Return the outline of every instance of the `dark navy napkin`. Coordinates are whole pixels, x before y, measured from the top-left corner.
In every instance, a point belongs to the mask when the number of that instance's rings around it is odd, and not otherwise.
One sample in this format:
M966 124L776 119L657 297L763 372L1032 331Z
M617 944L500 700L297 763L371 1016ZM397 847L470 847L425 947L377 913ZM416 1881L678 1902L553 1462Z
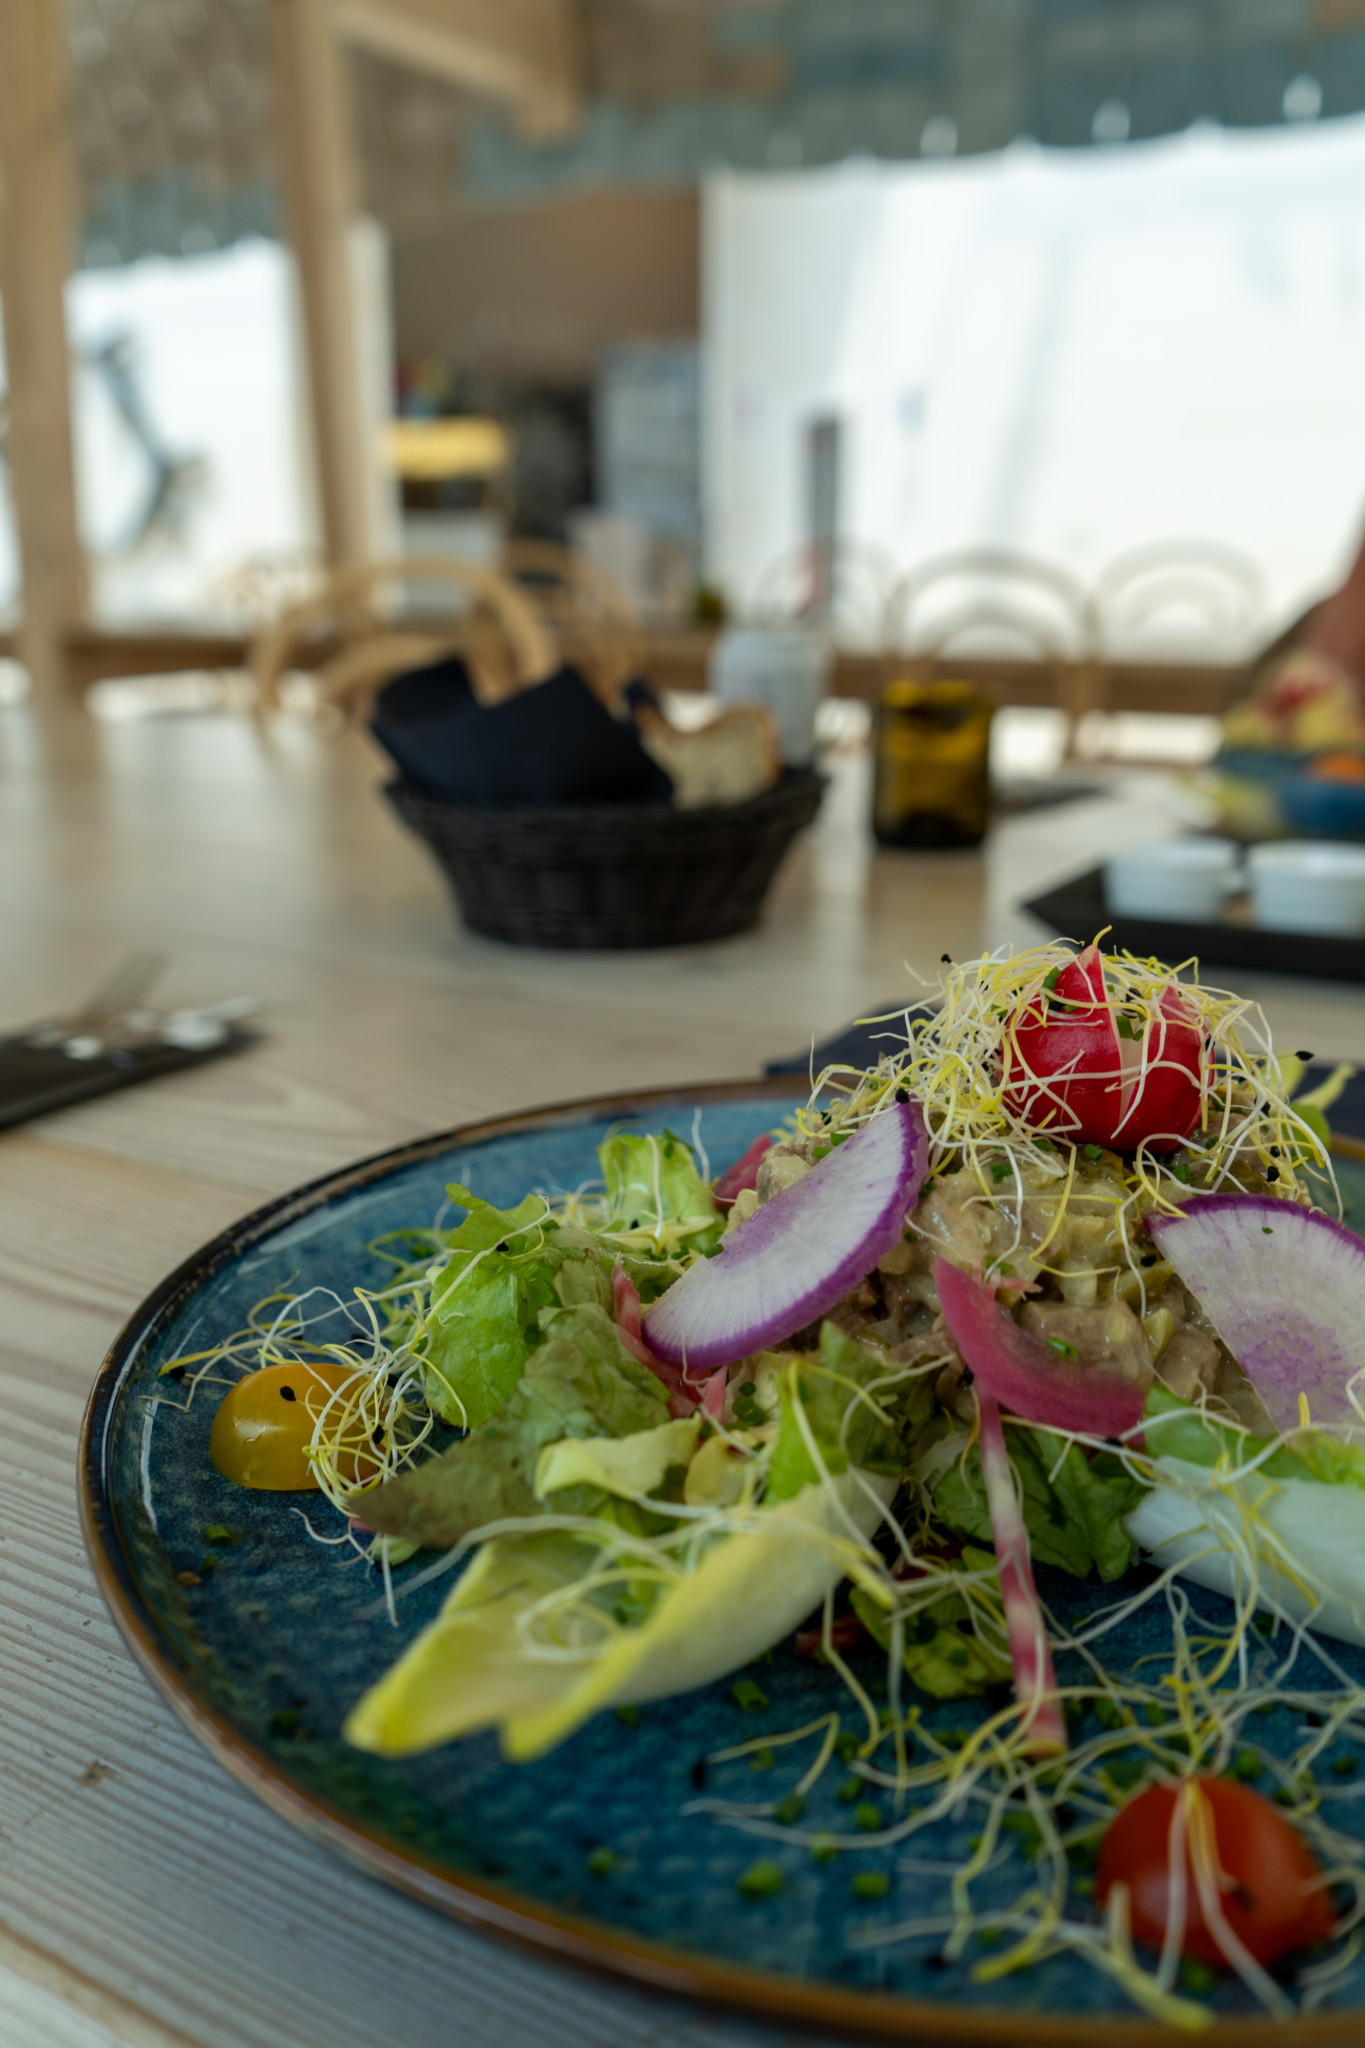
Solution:
M493 706L483 706L474 695L464 661L454 656L394 678L375 699L370 730L395 762L404 781L424 795L460 805L504 808L570 805L667 803L672 795L672 779L648 756L632 724L614 718L578 673L567 665L545 682Z

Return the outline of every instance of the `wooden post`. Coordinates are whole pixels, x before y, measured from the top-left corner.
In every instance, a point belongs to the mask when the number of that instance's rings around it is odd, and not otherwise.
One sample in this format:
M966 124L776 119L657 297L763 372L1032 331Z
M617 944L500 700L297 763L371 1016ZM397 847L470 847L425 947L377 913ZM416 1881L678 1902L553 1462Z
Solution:
M356 186L345 60L329 0L272 0L278 133L287 220L298 269L302 303L320 514L327 555L337 564L365 560L371 551L369 478L377 452L367 446L352 267L351 226L356 207Z
M70 370L63 293L73 257L74 221L64 10L55 0L0 0L0 269L9 405L8 454L22 572L22 621L17 647L38 692L58 691L65 685L65 636L81 619L85 600L84 562L77 519L70 409Z

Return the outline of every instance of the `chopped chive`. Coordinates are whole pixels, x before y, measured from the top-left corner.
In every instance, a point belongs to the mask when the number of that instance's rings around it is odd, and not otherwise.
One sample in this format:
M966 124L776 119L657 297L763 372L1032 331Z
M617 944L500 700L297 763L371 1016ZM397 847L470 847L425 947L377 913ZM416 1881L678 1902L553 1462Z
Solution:
M1238 1751L1229 1767L1228 1775L1245 1782L1254 1781L1262 1775L1263 1767L1261 1759L1252 1749L1244 1748Z
M1042 986L1049 994L1055 990L1062 971L1061 966L1054 966L1044 978Z
M1092 1142L1086 1144L1082 1149L1083 1157L1092 1162L1096 1162L1103 1156L1102 1149L1098 1144Z
M615 1851L606 1845L598 1847L591 1851L586 1860L587 1868L592 1875L602 1877L610 1875L615 1869L619 1860Z
M269 1724L272 1733L288 1738L297 1734L301 1723L301 1715L297 1708L285 1708L272 1715Z
M883 1825L880 1809L870 1801L865 1801L858 1805L853 1816L855 1824L859 1831L870 1833L880 1831Z
M219 1544L230 1544L233 1540L233 1532L224 1525L216 1524L205 1525L203 1534L207 1542Z
M847 1805L852 1804L861 1799L865 1788L865 1782L862 1778L854 1776L845 1780L839 1789L838 1796L840 1802Z
M736 1888L743 1897L754 1899L773 1896L783 1890L784 1874L780 1866L771 1860L761 1859L750 1866L737 1880Z
M1188 1994L1206 1995L1214 1989L1217 1981L1216 1974L1211 1967L1197 1958L1186 1956L1180 1964L1178 1981L1181 1989Z
M762 1688L750 1679L739 1679L732 1688L732 1695L739 1707L746 1711L761 1710L769 1705L768 1699Z
M1079 1356L1077 1347L1061 1337L1055 1336L1047 1340L1048 1348L1058 1356L1069 1361L1076 1361Z
M617 1720L629 1727L637 1727L639 1720L639 1709L637 1705L631 1704L621 1706L616 1709Z
M991 1170L991 1175L993 1183L998 1184L1011 1175L1012 1170L1008 1160L992 1163Z
M805 1810L805 1799L798 1793L794 1791L784 1796L774 1807L774 1816L782 1826L791 1826L800 1820Z
M1353 1754L1346 1754L1333 1759L1329 1767L1332 1774L1339 1778L1353 1777L1356 1773L1358 1766L1358 1758Z
M765 1746L754 1753L749 1760L749 1769L756 1771L762 1771L772 1768L776 1761L776 1755L773 1749Z
M855 1874L851 1881L851 1889L854 1895L861 1899L880 1899L886 1897L890 1889L890 1877L883 1871L864 1870Z
M819 1835L811 1842L811 1853L813 1860L823 1863L835 1860L841 1853L839 1845L829 1835Z

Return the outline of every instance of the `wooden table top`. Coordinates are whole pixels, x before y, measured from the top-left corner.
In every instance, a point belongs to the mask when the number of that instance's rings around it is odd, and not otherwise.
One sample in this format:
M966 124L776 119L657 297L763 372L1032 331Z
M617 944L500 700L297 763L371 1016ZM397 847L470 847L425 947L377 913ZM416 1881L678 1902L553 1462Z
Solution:
M73 1479L77 1430L91 1378L119 1325L163 1273L234 1217L293 1184L427 1129L595 1091L742 1075L910 988L903 962L929 976L940 956L1041 935L1013 904L1116 845L1167 830L1154 779L1130 776L1102 798L1010 820L978 855L877 853L866 834L866 758L840 757L823 819L780 874L766 922L750 937L685 952L620 957L523 954L469 938L455 927L440 878L376 796L382 766L366 740L209 717L102 726L60 707L42 724L30 710L0 710L0 1030L68 1007L132 948L169 951L163 999L188 1004L250 991L262 1000L265 1037L251 1052L0 1135L0 1659L0 2039L13 2048L389 2048L504 2048L728 2048L791 2037L564 1971L450 1924L359 1875L279 1822L211 1763L141 1678L104 1612L80 1546ZM1281 1042L1365 1060L1365 1002L1353 989L1283 981L1260 989Z

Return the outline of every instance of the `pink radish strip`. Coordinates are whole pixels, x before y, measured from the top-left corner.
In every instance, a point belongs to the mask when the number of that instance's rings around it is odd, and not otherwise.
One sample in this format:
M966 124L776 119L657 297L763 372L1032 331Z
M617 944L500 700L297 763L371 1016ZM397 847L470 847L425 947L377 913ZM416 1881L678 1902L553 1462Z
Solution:
M1236 1194L1199 1197L1189 1202L1178 1216L1148 1216L1147 1231L1189 1289L1258 1392L1278 1430L1293 1429L1300 1421L1299 1394L1306 1396L1312 1421L1331 1429L1360 1425L1361 1417L1347 1396L1348 1383L1365 1369L1365 1244L1336 1220L1284 1198Z
M755 1140L746 1150L714 1183L713 1198L718 1208L731 1208L740 1192L756 1187L758 1169L775 1141L766 1133Z
M928 1156L927 1133L919 1106L909 1102L890 1105L797 1181L728 1232L715 1255L699 1260L643 1314L643 1332L653 1352L695 1374L731 1363L789 1337L834 1306L899 1241L924 1177Z
M728 1383L728 1368L720 1367L707 1380L704 1384L700 1406L715 1422L721 1422Z
M641 1325L641 1309L638 1291L618 1257L613 1273L613 1295L617 1333L625 1348L660 1380L669 1393L669 1414L674 1419L681 1419L695 1412L699 1402L697 1393L686 1384L677 1367L657 1357L643 1337Z
M1029 1754L1065 1753L1068 1741L1045 1625L1033 1577L1027 1536L1016 1494L998 1406L993 1396L980 1385L976 1390L980 1427L980 1450L1013 1668L1015 1696L1023 1712L1019 1730Z
M1107 1375L1103 1368L1064 1358L1022 1328L982 1282L940 1257L935 1258L935 1282L947 1326L965 1363L989 1395L1026 1420L1064 1431L1107 1438L1122 1435L1140 1422L1145 1397L1135 1386Z

